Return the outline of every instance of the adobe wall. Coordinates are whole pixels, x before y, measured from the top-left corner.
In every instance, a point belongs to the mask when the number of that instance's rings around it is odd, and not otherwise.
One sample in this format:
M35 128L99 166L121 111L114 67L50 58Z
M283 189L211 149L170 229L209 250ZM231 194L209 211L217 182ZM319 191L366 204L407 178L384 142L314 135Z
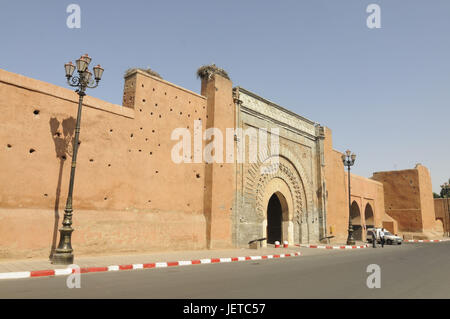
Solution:
M204 210L207 193L206 172L204 163L176 164L171 159L171 150L176 141L170 141L173 128L187 127L193 136L194 119L207 123L208 113L213 107L205 97L137 70L126 78L124 93L124 107L86 96L84 102L74 192L73 244L75 255L170 249L200 249L210 246L211 232L216 232L222 247L230 243L225 240L229 232L221 233L217 225L211 230L211 210ZM57 245L68 187L73 134L77 109L78 95L71 90L9 72L0 69L0 106L2 110L2 123L0 127L0 177L0 258L49 257L51 245ZM215 84L220 92L231 99L231 83L227 80ZM223 203L212 198L213 205L220 208ZM223 97L219 96L215 102L220 104ZM228 210L231 199L227 197Z
M414 169L380 172L374 173L372 179L376 180L383 183L384 189L385 207L386 213L398 222L398 230L406 236L412 236L416 238L430 238L442 236L442 231L435 220L434 205L432 195L431 178L428 169L418 163Z
M332 133L329 128L325 128L325 175L327 191L327 225L328 234L336 237L331 241L342 243L346 242L348 231L349 215L348 192L348 175L342 161L341 157L342 153L337 151L332 148ZM361 233L361 239L365 241L366 232L363 230L369 226L381 227L384 219L385 219L383 185L373 180L356 175L351 173L350 177L351 189L351 203L357 207L352 211L356 214L352 219L353 225L361 227L357 231Z
M448 233L450 230L450 217L449 213L450 199L438 198L434 198L435 218L441 222L442 224L442 228Z
M341 153L333 149L332 140L332 132L329 128L325 127L325 138L324 142L325 166L324 170L325 172L327 207L327 233L331 236L335 236L331 242L343 243L346 242L347 237L349 213L346 176L341 158Z

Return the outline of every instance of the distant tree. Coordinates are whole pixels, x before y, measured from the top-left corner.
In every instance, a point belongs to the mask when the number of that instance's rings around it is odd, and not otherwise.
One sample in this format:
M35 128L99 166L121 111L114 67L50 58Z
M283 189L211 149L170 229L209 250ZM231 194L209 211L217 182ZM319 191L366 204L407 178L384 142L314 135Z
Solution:
M446 190L443 188L441 188L440 194L440 198L450 197L450 190ZM450 183L450 178L448 181L449 185Z
M433 193L433 198L441 198L441 195L434 192Z

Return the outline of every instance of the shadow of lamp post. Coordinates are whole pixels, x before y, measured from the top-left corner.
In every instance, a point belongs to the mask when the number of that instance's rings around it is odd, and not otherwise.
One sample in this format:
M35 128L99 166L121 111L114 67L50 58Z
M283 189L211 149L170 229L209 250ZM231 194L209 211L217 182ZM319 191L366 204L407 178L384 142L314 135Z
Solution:
M351 196L350 175L350 167L353 166L356 158L356 155L353 153L352 155L350 150L347 150L346 153L341 155L341 158L345 167L346 165L348 169L348 190L349 212L349 223L348 232L347 245L355 245L355 241L353 237L353 230L351 214Z
M73 231L72 224L72 198L78 147L80 128L82 105L83 98L85 95L85 90L88 88L96 88L101 79L104 69L98 65L93 68L94 75L94 79L92 79L92 74L88 68L91 58L86 54L76 60L76 68L78 72L78 76L72 76L75 70L75 66L70 62L65 65L65 69L67 82L71 87L75 87L79 97L78 109L75 132L75 137L73 145L72 162L71 167L69 187L64 216L64 219L62 223L63 227L59 229L60 233L60 240L58 246L53 255L52 262L54 264L59 264L68 265L73 263L74 257L71 242L71 236Z

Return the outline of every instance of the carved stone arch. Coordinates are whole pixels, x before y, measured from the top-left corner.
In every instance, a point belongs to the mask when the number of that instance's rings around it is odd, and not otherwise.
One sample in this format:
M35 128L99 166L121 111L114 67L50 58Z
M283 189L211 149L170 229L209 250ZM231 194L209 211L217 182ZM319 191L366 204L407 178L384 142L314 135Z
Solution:
M262 172L261 168L271 163L272 156L266 153L259 157L265 159L249 166L246 184L246 193L255 196L250 200L254 200L257 216L260 223L266 219L265 213L266 209L265 196L266 187L269 182L276 178L283 180L287 185L290 192L289 197L292 198L292 212L290 212L290 221L294 222L293 237L295 242L300 242L302 237L308 232L307 219L307 212L308 207L312 207L312 197L310 185L303 168L298 160L293 155L289 150L280 151L278 162L278 168L271 171ZM303 235L300 234L303 231Z
M303 207L302 205L303 212L307 213L309 209L313 207L313 187L312 183L308 177L300 161L294 153L290 151L287 147L280 147L279 152L279 157L284 159L291 164L294 168L292 171L297 173L300 178L300 185L304 192ZM257 188L258 184L257 183L261 175L261 171L260 169L263 164L264 163L268 162L273 155L271 155L266 151L259 156L265 160L261 161L260 159L255 163L251 164L248 170L248 175L245 182L245 191L247 195L252 194L256 195ZM257 201L257 198L250 198L253 196L250 196L249 200L253 200Z

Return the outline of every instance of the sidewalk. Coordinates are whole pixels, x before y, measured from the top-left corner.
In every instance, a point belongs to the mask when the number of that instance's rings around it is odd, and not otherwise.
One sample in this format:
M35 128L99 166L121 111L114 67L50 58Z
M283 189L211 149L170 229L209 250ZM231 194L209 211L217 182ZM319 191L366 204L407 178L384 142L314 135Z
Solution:
M142 254L131 254L96 256L87 256L77 257L75 250L75 257L74 264L80 267L81 273L111 271L166 267L229 262L233 262L304 256L309 256L327 253L333 253L333 248L323 249L310 249L305 247L310 246L316 248L327 248L320 245L307 245L300 247L297 245L286 248L276 248L272 245L268 247L257 249L241 248L217 250L202 250L159 252ZM72 273L68 268L69 265L54 265L47 259L28 259L24 260L12 260L0 261L0 279L24 278L44 276L65 275ZM339 252L335 249L335 253Z
M74 264L82 268L82 272L92 272L87 269L94 268L98 268L97 271L106 271L112 267L112 270L119 270L142 268L154 268L172 266L178 266L196 264L239 261L258 259L266 259L290 257L300 256L299 247L281 248L273 248L269 247L258 249L237 249L215 250L204 250L161 252L157 253L101 256L81 257L75 257ZM6 276L5 273L31 272L36 271L49 275L53 275L55 273L48 270L63 269L67 269L67 265L54 265L47 259L35 259L33 260L16 260L0 261L0 278ZM25 274L21 274L25 277L30 277ZM133 265L143 265L137 267Z
M296 244L296 246L304 248L308 248L329 249L359 249L368 248L369 246L368 242L357 241L356 240L355 245L348 245L345 243L332 243L326 244L328 243L310 244Z

